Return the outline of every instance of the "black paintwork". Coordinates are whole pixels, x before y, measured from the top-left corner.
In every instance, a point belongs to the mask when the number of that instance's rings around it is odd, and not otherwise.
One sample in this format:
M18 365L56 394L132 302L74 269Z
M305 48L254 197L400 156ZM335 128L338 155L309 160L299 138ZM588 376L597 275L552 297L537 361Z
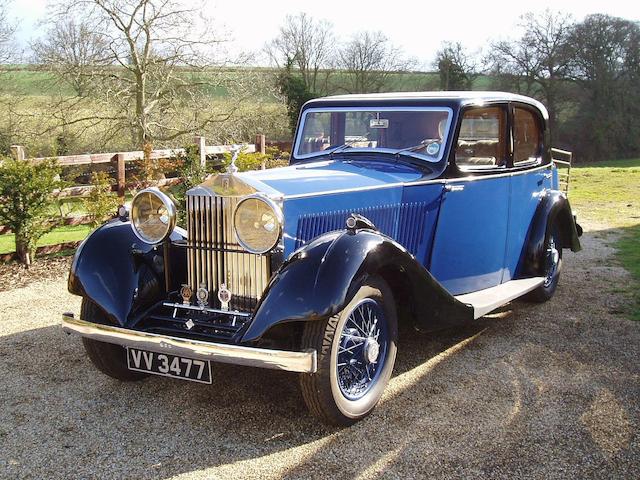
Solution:
M406 291L406 297L396 299L406 301L413 317L422 329L434 330L473 319L473 309L455 299L400 245L390 238L376 231L364 229L328 233L317 238L291 256L275 274L258 306L253 319L243 336L243 342L255 342L272 327L285 322L318 320L339 313L353 297L360 285L371 275L380 275L397 288L394 292Z
M166 297L164 273L163 245L153 246L140 241L133 232L129 221L114 219L95 230L81 245L76 252L68 279L68 288L71 293L89 298L105 312L111 324L125 326L134 315ZM186 258L185 249L172 243L169 248L171 277L171 289L177 289L186 276ZM172 242L178 242L185 239L175 229L171 236Z
M582 230L575 222L568 199L560 191L546 191L538 207L527 236L525 253L517 276L523 277L540 275L543 269L545 254L545 244L547 232L551 232L551 228L556 222L560 230L561 247L570 249L574 252L581 251L581 246L579 237Z

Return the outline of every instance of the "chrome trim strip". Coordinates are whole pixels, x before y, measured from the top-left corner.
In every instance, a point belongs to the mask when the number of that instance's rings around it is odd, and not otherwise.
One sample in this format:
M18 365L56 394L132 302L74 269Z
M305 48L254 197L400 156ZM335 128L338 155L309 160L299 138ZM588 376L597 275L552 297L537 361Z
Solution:
M305 373L315 373L317 369L317 354L315 350L309 350L301 352L258 348L228 344L220 344L137 331L105 325L96 324L75 318L68 314L62 314L62 327L65 332L78 334L84 337L99 341L140 349L168 353L200 360L209 360L225 363Z
M191 305L187 305L179 303L163 302L163 306L174 308L191 310L222 314L232 316L236 316L247 317L251 316L251 313L236 311L238 310L223 310L207 307L202 307Z
M508 172L492 175L481 175L453 178L443 178L428 180L408 182L401 182L365 187L331 190L320 192L316 192L292 195L285 196L284 199L287 200L312 197L342 193L348 193L352 192L376 190L388 188L417 186L442 183L443 184L491 179L503 177L510 177L552 168L552 164L545 164L535 168Z

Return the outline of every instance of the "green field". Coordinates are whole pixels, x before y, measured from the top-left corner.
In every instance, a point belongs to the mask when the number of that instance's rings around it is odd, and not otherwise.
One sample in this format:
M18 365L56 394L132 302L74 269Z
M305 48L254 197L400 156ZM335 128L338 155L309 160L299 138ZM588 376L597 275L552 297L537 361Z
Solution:
M630 159L604 162L573 167L571 177L571 184L569 196L572 207L578 214L578 220L582 219L598 230L609 230L614 229L620 234L614 244L617 251L617 258L626 270L630 272L634 281L633 284L625 287L633 302L630 309L630 315L636 320L640 320L640 159Z

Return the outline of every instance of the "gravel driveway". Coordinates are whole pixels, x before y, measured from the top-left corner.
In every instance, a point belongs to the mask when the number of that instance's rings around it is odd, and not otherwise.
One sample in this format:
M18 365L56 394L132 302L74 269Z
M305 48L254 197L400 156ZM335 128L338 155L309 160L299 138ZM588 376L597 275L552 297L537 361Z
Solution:
M1 478L329 478L420 478L640 478L640 324L629 321L620 313L626 300L617 287L628 280L626 272L614 264L607 242L614 234L592 232L583 237L584 252L566 255L559 291L552 301L540 306L516 302L464 329L433 335L403 334L395 373L381 404L372 416L351 428L340 430L323 428L306 412L294 374L215 364L213 386L154 378L130 385L100 375L86 359L79 338L65 336L59 326L60 311L79 311L79 299L66 293L66 278L0 292L0 458Z

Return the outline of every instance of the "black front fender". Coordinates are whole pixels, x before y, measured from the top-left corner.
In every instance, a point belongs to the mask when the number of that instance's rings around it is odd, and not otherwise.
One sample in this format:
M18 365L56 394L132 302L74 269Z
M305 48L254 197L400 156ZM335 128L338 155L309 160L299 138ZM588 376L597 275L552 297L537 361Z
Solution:
M389 282L397 299L407 299L413 317L419 325L431 329L435 329L473 319L473 310L450 295L416 259L394 240L376 231L367 230L332 232L319 237L293 254L276 272L256 309L253 319L243 336L243 342L256 341L275 325L295 321L312 321L334 315L342 310L353 297L364 280L371 275L380 275Z
M160 300L166 295L164 277L164 258L162 245L153 246L140 241L133 232L130 223L115 219L98 228L87 237L77 250L73 260L68 280L68 288L71 293L87 298L99 306L105 313L113 325L126 326L132 314L143 309ZM172 246L169 254L172 276L176 282L183 277L186 261L184 249ZM176 241L184 239L176 229L171 235L171 240Z

